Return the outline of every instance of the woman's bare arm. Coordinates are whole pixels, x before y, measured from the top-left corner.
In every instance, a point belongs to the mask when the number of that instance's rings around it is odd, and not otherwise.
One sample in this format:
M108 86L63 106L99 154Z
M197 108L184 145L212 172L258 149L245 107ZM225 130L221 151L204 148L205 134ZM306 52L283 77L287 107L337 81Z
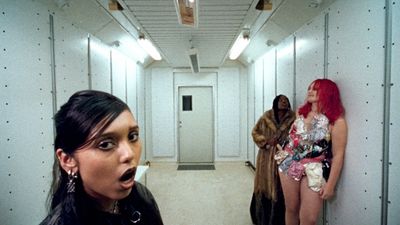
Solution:
M340 117L341 118L337 119L332 127L331 135L332 143L332 150L333 156L332 160L331 169L328 181L321 192L321 197L325 199L329 199L329 198L333 197L335 187L340 176L344 161L345 150L347 142L347 124L344 118Z

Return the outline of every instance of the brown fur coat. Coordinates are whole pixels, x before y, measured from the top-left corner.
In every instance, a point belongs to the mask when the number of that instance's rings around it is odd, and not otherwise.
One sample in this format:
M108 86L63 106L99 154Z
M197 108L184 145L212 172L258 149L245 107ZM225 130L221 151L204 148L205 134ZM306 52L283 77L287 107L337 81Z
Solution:
M278 125L275 119L273 110L268 110L261 116L252 131L252 136L254 141L259 148L256 165L256 172L254 186L254 192L256 195L263 194L267 198L273 201L277 201L277 185L279 177L278 176L276 161L274 160L274 156L277 149L275 145L269 145L273 143L272 139L276 139L278 143L286 139L291 125L295 119L295 114L291 109L286 113Z

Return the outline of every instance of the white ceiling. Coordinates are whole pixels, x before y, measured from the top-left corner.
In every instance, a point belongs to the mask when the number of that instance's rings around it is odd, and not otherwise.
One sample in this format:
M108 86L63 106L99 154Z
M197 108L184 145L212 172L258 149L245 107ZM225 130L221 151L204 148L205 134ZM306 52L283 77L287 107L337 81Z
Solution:
M228 60L228 53L235 40L244 28L250 29L250 44L239 58L242 63L246 63L256 59L273 47L266 44L267 40L272 40L274 44L279 42L283 39L294 32L301 26L317 15L335 0L323 0L318 7L310 7L310 4L322 0L272 0L274 10L268 11L259 11L254 8L259 0L199 0L198 19L198 27L194 28L182 25L179 23L173 0L117 0L125 9L121 11L109 11L108 6L108 0L52 0L56 2L65 1L69 3L62 7L62 12L76 24L108 44L121 40L127 37L137 39L139 31L145 34L156 46L160 51L164 61L172 67L177 68L190 68L188 53L187 52L190 47L194 47L198 49L199 63L201 68L219 67ZM152 61L148 59L144 65L148 65Z
M174 67L188 67L189 63L187 51L192 47L196 48L198 52L200 67L217 67L223 64L230 49L235 39L242 30L243 26L249 28L260 13L254 9L258 0L198 0L198 26L193 28L179 23L177 13L175 7L174 0L119 0L123 7L131 12L130 16L134 19L153 42L159 48L164 59Z

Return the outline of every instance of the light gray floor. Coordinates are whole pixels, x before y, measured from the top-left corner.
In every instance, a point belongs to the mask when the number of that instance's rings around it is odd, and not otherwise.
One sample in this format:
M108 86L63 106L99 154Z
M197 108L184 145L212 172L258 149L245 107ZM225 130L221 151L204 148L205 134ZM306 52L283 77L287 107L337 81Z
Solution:
M215 163L216 170L178 171L176 163L155 163L153 162L150 167L145 176L145 182L147 186L151 191L156 199L165 225L252 225L249 210L253 188L254 172L242 162Z

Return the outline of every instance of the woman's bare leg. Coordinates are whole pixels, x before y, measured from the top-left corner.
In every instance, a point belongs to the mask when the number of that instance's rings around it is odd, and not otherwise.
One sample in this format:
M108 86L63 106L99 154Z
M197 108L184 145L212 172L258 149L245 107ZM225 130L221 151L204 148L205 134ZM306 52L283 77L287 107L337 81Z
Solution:
M286 209L285 214L285 219L286 225L298 225L299 223L300 198L300 182L296 181L290 177L280 172L279 173L280 179L283 192L285 201L285 205Z
M303 177L301 181L300 188L300 196L301 200L300 209L300 224L303 225L316 225L320 210L322 206L323 200L320 196L318 192L315 192L311 190L308 186L308 184L307 177Z

